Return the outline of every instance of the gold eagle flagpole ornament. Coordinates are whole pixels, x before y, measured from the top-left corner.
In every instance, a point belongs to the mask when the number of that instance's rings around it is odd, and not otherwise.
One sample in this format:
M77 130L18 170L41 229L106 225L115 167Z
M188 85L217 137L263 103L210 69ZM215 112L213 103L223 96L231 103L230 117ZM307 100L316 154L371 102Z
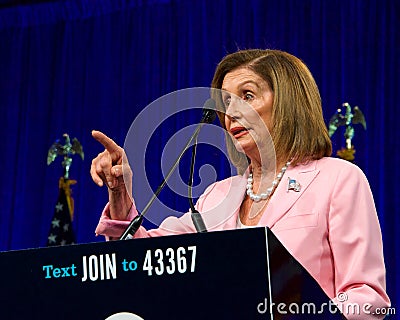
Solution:
M72 197L72 192L70 186L77 183L77 181L69 179L70 168L72 163L72 156L77 153L84 160L84 154L82 146L77 138L72 138L72 144L69 136L67 133L63 134L64 144L58 139L53 143L48 151L47 158L47 165L49 165L59 156L63 157L62 165L64 170L63 175L59 180L59 187L60 193L52 223L52 229L48 239L48 244L53 245L67 243L65 244L72 243L71 237L72 230L69 224L73 220L74 206L74 201ZM63 213L68 211L70 219L63 218ZM65 229L60 232L57 228ZM60 223L64 225L60 227Z
M355 131L352 125L355 124L360 124L364 127L365 131L367 127L365 118L361 110L356 105L352 110L349 103L346 102L341 105L344 109L344 115L341 108L337 109L336 113L330 119L328 128L330 137L336 132L337 128L341 126L345 126L345 130L344 134L346 146L337 151L337 156L343 159L350 161L354 160L355 149L352 141Z
M64 179L69 179L69 172L72 162L72 155L77 154L81 156L82 160L84 160L84 154L82 146L77 138L73 138L71 143L69 135L66 132L63 136L65 143L63 146L58 138L51 146L48 152L47 161L48 166L55 160L58 155L63 156L64 158L62 165L64 169Z

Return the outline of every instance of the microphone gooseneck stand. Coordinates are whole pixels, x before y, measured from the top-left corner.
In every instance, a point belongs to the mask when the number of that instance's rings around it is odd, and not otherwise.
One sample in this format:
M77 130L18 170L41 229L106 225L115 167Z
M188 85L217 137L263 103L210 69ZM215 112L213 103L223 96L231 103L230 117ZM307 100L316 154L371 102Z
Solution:
M196 155L197 143L197 136L194 143L192 147L191 165L190 168L190 176L188 184L188 195L191 212L191 218L197 232L202 233L207 232L207 230L204 222L201 215L196 209L194 206L193 201L192 192L193 178L195 159Z
M212 99L208 99L205 103L203 109L203 114L201 120L197 126L195 131L189 140L180 153L175 162L147 204L141 212L132 220L119 239L122 240L131 239L135 234L141 225L143 221L145 215L168 181L170 177L178 165L183 155L194 139L198 140L197 139L200 130L205 123L211 123L216 118L215 109L215 101ZM191 198L191 186L189 186L190 191L190 195L189 199L191 207L192 215L192 219L197 231L200 232L205 232L206 230L205 226L200 213L193 211L196 211L193 205L193 202ZM191 176L190 181L192 181L193 173L192 174L193 169L191 166ZM192 154L192 164L194 167L194 162L193 153ZM194 156L196 152L195 147L197 143L195 143L194 147Z

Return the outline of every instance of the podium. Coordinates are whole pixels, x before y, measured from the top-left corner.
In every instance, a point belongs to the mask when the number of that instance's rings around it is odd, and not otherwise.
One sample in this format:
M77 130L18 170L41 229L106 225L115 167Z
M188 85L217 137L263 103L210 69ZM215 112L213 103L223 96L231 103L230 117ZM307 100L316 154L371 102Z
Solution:
M4 252L0 253L1 286L0 305L1 319L69 319L106 319L111 316L123 312L135 314L146 320L155 319L343 319L340 313L311 276L288 252L268 228L245 229L169 236L154 238L95 243ZM129 317L115 319L135 319Z

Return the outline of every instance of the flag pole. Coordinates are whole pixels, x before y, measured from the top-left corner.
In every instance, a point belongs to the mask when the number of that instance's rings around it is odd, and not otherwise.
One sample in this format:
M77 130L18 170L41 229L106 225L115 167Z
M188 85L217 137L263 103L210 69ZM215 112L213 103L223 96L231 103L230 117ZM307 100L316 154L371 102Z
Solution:
M47 163L49 165L59 156L63 156L62 167L63 165L63 175L59 180L59 195L55 206L47 241L47 246L63 245L72 244L76 242L74 233L72 227L74 208L74 201L72 194L71 185L75 184L78 182L69 178L70 169L72 162L72 154L79 154L83 161L84 157L82 146L76 138L71 142L68 134L63 135L66 144L62 145L58 139L53 143L48 152Z

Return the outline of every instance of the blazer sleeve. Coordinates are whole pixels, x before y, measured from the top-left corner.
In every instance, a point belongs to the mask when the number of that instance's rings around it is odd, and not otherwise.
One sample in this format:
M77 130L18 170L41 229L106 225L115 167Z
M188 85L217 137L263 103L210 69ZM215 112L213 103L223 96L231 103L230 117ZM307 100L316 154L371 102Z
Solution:
M164 220L157 229L147 230L142 226L137 230L134 238L142 238L190 233L195 233L196 231L192 221L190 212L189 212L180 217L169 217ZM134 202L126 219L127 220L114 220L110 218L110 213L109 204L106 205L102 213L98 224L95 231L96 235L104 235L107 241L119 239L122 234L129 225L131 220L135 218L138 214L135 204ZM208 187L205 191L199 198L195 206L197 210L201 211L204 201L206 197L214 187L216 182Z
M390 307L390 302L385 289L385 270L381 232L373 198L368 182L364 174L358 167L351 165L343 169L338 175L330 205L329 228L329 240L334 260L336 297L333 299L347 319L379 319L385 317L378 314L381 308Z

